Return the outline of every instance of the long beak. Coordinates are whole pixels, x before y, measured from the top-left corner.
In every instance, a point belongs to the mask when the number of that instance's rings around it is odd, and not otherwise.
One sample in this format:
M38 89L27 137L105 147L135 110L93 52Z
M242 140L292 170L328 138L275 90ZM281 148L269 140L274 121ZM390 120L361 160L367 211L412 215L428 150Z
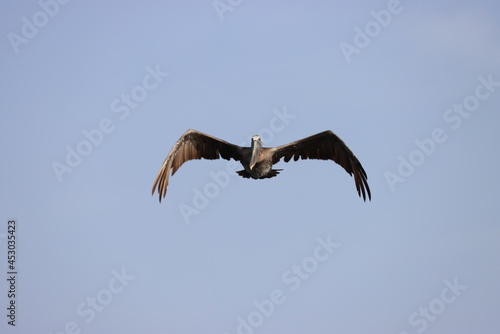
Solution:
M251 171L257 162L259 157L262 150L262 147L254 142L252 142L252 153L249 167Z

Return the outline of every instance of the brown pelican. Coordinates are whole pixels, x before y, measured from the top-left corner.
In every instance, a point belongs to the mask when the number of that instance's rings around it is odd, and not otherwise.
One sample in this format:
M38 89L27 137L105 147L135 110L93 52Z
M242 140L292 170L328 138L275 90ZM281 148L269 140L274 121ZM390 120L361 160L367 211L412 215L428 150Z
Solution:
M353 175L358 195L366 201L366 194L371 200L371 193L367 181L367 175L358 159L342 140L332 132L328 130L294 142L273 148L263 147L261 137L257 135L253 136L251 142L251 147L241 147L195 130L190 129L184 133L176 143L166 158L154 183L152 193L153 195L157 187L160 201L166 195L170 172L173 176L184 162L195 159L217 159L222 158L228 160L233 159L241 162L245 169L235 172L245 178L261 179L275 177L283 169L271 169L282 157L286 163L293 157L294 161L300 159L309 159L332 160L344 168L348 174Z

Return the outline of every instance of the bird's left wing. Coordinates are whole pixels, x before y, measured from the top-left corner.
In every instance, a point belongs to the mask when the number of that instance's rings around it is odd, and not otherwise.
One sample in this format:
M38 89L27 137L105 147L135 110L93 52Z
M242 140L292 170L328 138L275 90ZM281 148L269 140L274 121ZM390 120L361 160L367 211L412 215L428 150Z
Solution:
M332 160L344 168L349 174L354 176L356 188L359 196L366 200L366 195L371 200L371 193L367 181L367 175L360 162L344 142L333 132L328 130L306 138L284 145L274 148L273 157L273 164L278 162L282 157L286 163L293 157L294 161L300 159L309 159Z

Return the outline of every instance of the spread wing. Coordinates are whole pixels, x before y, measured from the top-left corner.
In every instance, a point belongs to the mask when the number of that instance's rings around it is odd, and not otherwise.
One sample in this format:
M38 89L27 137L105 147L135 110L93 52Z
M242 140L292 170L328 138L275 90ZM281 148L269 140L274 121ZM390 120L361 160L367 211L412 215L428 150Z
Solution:
M152 195L157 187L160 203L162 198L166 195L169 178L170 174L174 175L184 162L196 159L217 159L222 158L228 160L232 159L240 161L242 154L242 148L217 138L195 130L190 129L184 133L176 143L166 158L156 179L153 186Z
M300 159L309 159L332 160L341 166L351 175L353 175L358 195L366 201L366 195L371 200L371 193L367 181L367 176L365 171L359 161L345 143L336 135L331 131L328 130L306 138L284 145L274 148L273 157L273 164L278 162L282 157L286 163L293 157L294 161Z

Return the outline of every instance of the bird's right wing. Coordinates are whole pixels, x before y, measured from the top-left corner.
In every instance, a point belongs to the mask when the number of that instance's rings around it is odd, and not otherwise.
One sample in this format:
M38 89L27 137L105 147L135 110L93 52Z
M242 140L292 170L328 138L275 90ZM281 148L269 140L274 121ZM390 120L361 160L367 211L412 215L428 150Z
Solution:
M228 160L233 159L241 162L242 152L242 147L232 144L220 139L195 130L190 129L184 133L176 143L166 158L156 179L153 186L152 195L157 187L160 203L162 198L166 195L167 188L170 174L174 175L184 162L196 159L217 159L222 158Z

